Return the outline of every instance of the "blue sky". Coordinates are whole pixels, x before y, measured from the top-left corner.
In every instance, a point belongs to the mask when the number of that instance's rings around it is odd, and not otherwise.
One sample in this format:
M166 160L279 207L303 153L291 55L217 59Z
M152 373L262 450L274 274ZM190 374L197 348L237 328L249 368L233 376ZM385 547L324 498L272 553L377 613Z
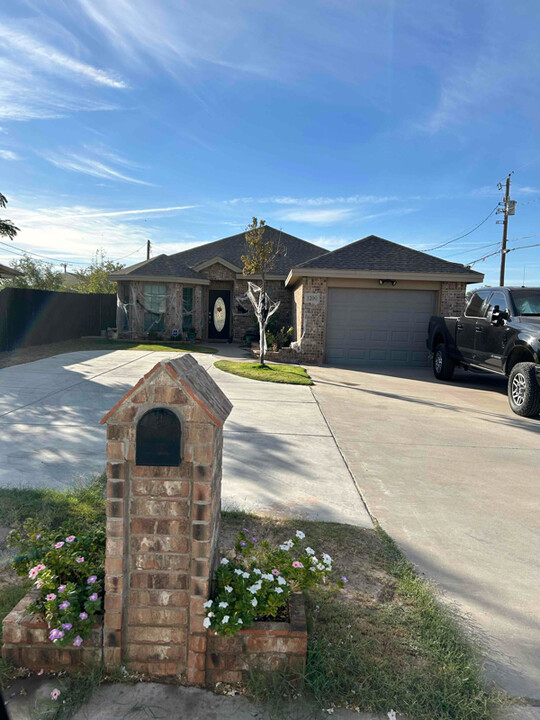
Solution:
M513 169L513 198L518 201L516 216L510 219L510 248L540 242L540 238L512 239L540 233L540 64L540 11L536 0L492 0L437 2L430 0L198 0L192 3L181 0L0 0L0 190L10 200L5 214L22 229L15 241L0 246L0 263L15 259L15 246L75 267L87 265L98 247L127 264L145 259L143 244L150 238L154 254L176 251L242 231L254 214L282 230L332 249L372 233L425 251L469 230L486 217L502 197L496 186ZM502 230L494 215L475 232L432 253L459 262L469 262L496 250ZM540 247L512 252L507 257L507 284L540 284ZM498 283L499 255L475 265L492 285Z

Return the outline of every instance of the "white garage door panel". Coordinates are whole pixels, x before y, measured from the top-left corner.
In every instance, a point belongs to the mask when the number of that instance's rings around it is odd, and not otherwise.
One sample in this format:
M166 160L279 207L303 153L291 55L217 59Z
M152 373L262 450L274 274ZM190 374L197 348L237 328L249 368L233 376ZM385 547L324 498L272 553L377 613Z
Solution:
M326 354L327 362L346 365L380 364L408 366L428 363L425 345L429 318L435 311L436 292L432 291L394 290L385 289L373 290L330 288L328 298Z

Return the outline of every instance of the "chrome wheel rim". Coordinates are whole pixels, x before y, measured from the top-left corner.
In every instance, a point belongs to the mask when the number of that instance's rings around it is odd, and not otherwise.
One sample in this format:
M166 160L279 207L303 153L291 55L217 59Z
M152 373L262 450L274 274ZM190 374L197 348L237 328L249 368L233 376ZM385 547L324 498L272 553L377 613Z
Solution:
M522 406L525 400L526 386L525 376L521 373L517 373L514 377L512 381L511 392L513 401L517 406Z
M443 360L442 353L441 351L437 351L435 355L435 359L434 361L435 365L435 369L437 373L441 373L443 366Z

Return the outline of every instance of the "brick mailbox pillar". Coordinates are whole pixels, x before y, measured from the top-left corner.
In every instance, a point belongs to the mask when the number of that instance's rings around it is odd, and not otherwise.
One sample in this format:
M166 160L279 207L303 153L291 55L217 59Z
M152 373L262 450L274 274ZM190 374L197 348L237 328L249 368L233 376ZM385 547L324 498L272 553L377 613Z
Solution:
M107 544L105 574L104 659L109 666L126 661L133 670L163 677L180 676L192 684L204 684L206 641L203 604L207 598L216 555L220 513L223 425L232 408L231 403L208 374L190 354L177 359L160 362L135 385L100 421L107 424Z

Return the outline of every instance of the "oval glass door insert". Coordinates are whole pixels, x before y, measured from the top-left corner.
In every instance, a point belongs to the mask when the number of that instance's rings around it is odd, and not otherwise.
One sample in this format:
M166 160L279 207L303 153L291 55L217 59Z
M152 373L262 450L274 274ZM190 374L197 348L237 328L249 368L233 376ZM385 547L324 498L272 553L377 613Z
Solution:
M220 297L218 297L214 305L213 316L213 320L215 328L217 332L221 332L224 328L226 320L226 311L225 304L224 300Z

